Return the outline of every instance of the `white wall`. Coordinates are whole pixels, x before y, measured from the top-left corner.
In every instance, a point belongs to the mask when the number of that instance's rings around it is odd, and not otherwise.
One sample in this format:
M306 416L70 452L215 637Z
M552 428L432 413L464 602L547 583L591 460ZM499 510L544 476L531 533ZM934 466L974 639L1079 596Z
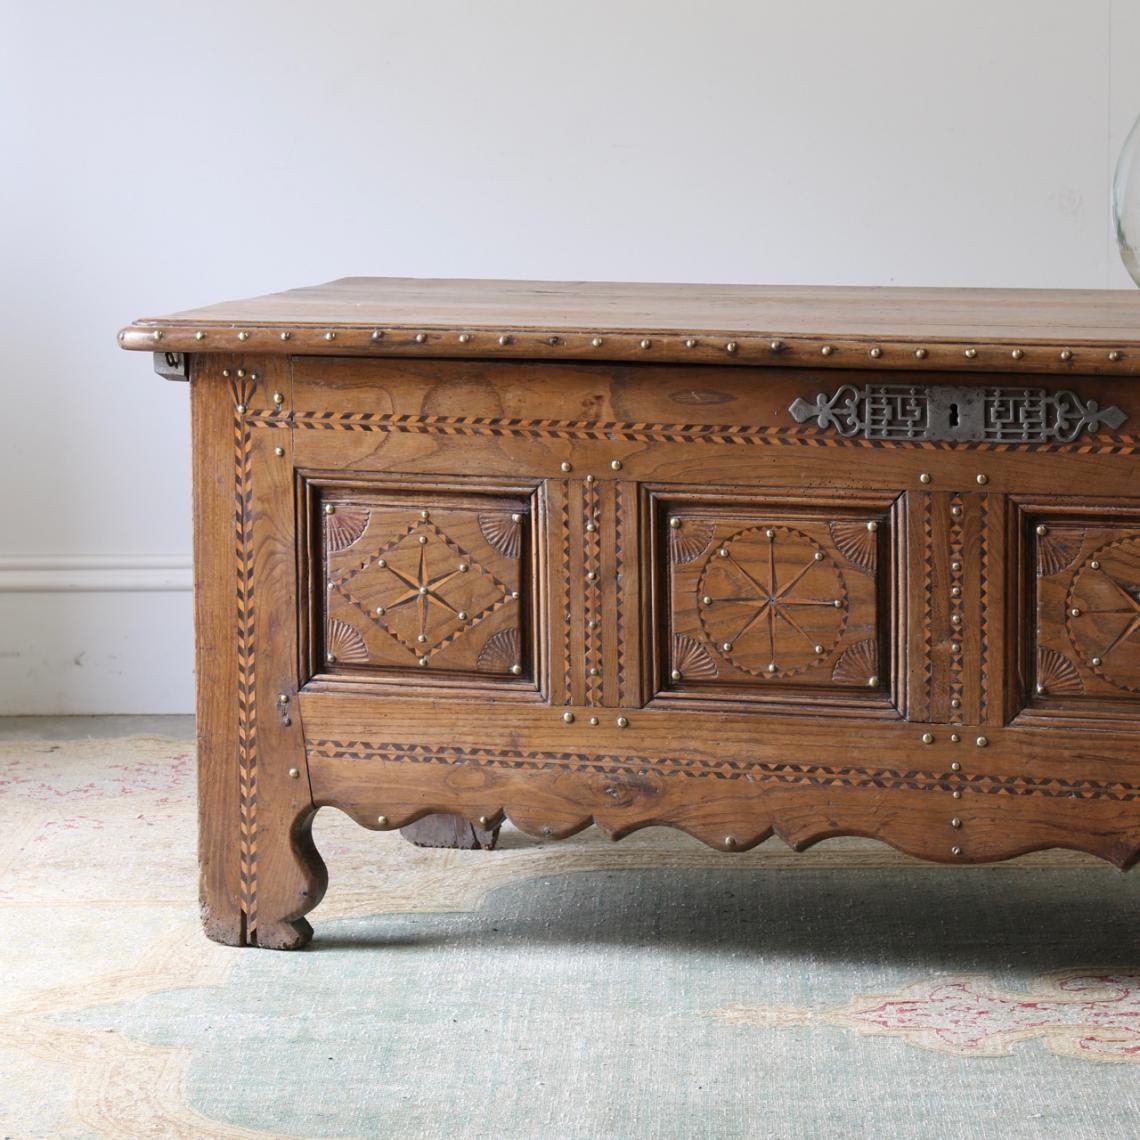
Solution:
M747 0L698 2L378 0L203 0L187 3L7 1L0 44L0 374L4 412L0 424L0 712L186 711L192 708L187 389L153 377L148 358L117 351L114 330L134 317L351 274L449 275L666 280L1094 287L1129 285L1111 246L1107 189L1115 153L1140 105L1140 6L1133 0Z

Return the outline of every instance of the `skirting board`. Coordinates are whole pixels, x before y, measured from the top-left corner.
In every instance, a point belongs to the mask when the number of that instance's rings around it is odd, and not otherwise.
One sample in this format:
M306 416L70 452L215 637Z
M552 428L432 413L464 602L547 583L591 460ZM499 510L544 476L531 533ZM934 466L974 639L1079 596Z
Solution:
M0 715L55 714L184 713L193 712L193 628L190 559L185 555L75 556L8 556L0 558Z

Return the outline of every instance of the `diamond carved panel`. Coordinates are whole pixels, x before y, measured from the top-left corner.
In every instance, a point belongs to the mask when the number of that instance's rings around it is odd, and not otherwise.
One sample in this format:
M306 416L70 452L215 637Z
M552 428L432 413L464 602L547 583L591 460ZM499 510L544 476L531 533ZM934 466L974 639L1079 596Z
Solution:
M344 666L518 676L534 674L521 617L525 585L520 570L528 543L529 512L527 503L498 500L474 504L441 502L437 494L429 507L386 498L329 501L323 505L321 542L326 588L323 637L326 669Z

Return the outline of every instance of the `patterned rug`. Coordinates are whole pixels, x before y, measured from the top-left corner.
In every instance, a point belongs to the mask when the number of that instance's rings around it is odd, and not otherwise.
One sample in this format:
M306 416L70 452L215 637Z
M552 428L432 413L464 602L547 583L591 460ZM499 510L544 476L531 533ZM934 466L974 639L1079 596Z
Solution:
M194 898L193 757L187 745L161 738L0 745L0 897L4 935L0 956L0 1137L334 1137L461 1138L501 1135L592 1140L873 1137L1101 1140L1140 1136L1140 879L1064 852L1033 856L995 868L932 868L865 841L837 839L799 856L774 840L749 853L725 857L669 831L647 831L614 846L591 832L559 844L541 844L508 829L498 852L431 851L361 829L331 810L318 816L317 841L331 868L330 894L311 917L318 933L310 950L292 954L224 949L200 935Z

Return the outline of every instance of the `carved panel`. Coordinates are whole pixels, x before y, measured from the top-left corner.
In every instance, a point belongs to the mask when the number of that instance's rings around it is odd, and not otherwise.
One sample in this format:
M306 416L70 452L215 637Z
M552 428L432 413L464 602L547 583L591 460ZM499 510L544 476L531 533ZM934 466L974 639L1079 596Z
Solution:
M777 508L738 510L677 503L669 509L668 616L671 632L667 676L670 686L698 690L708 687L752 687L757 697L777 689L877 689L881 688L879 591L875 572L884 535L881 517L868 514L835 516Z
M322 627L325 669L336 670L344 666L488 674L510 677L533 674L521 616L528 584L520 569L528 546L529 508L525 502L498 500L471 501L434 494L414 499L410 496L357 495L347 500L332 495L320 505L319 537L326 590Z
M1043 521L1032 523L1035 546L1037 642L1032 694L1040 700L1067 704L1089 700L1136 700L1140 695L1140 519L1096 525Z

